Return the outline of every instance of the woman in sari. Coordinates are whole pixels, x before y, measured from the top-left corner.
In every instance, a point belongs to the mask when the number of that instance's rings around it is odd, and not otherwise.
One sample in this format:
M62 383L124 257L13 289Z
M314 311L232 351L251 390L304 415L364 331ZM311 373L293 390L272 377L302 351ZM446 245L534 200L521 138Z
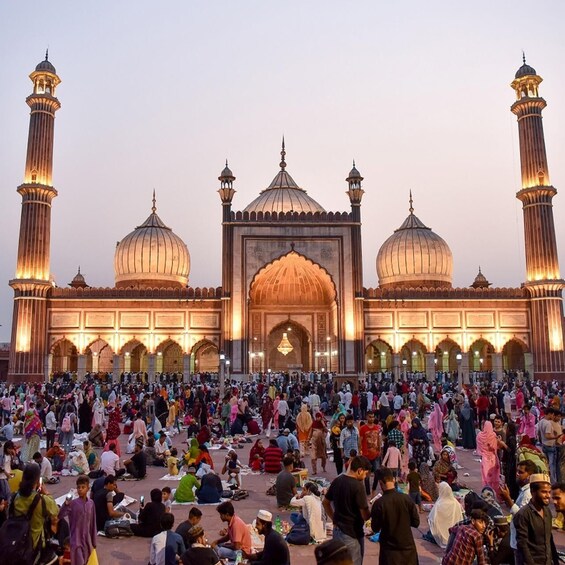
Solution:
M476 441L475 424L474 411L471 407L469 401L466 400L460 412L460 424L462 436L462 445L464 449L476 449L477 445Z
M418 418L414 418L412 422L412 426L408 435L409 443L412 447L412 458L416 461L418 468L423 462L427 462L429 458L429 443L426 431L423 429L421 422Z
M486 421L483 426L483 431L477 435L477 450L481 458L481 470L483 486L490 486L496 493L500 485L500 465L497 453L499 446L499 441L490 421Z
M213 461L208 449L205 445L201 444L199 447L199 453L194 464L198 471L202 463L208 464L213 471L214 467Z
M24 431L25 443L22 449L22 462L26 463L32 460L34 454L39 451L42 425L41 421L36 411L33 403L30 403L30 409L26 412L24 420Z
M261 460L265 459L264 458L265 447L263 445L261 439L257 439L255 443L252 447L249 454L249 467L251 467L256 455L258 455Z
M326 463L327 459L326 442L327 428L322 413L318 412L311 428L311 459L313 474L317 474L317 460L321 459L322 468L323 472L326 472Z
M189 443L189 449L186 453L184 458L187 466L195 465L197 459L200 454L199 444L197 439L194 436Z
M430 533L433 539L438 546L444 549L447 547L447 543L449 539L449 529L463 519L463 514L461 506L454 496L452 489L447 483L443 481L439 483L439 496L430 513L428 518L428 522L430 529ZM424 536L424 539L432 540L428 536Z
M311 430L313 422L306 403L302 403L299 415L296 418L296 425L301 457L304 457L309 439L311 435Z

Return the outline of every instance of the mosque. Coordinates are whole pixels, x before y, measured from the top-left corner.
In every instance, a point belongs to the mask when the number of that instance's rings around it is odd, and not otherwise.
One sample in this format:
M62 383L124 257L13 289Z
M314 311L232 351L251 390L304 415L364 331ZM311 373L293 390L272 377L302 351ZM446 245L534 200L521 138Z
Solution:
M494 288L480 270L469 288L452 288L453 261L449 245L416 215L411 196L407 218L398 217L398 229L383 243L376 258L378 288L364 288L362 275L361 220L363 178L354 163L346 181L350 212L328 212L289 173L283 140L279 170L270 184L244 209L233 208L235 178L227 163L219 178L222 236L222 284L204 289L189 287L190 255L186 244L158 214L155 197L147 218L117 244L114 257L115 285L111 288L92 288L79 271L66 288L55 285L50 272L51 203L58 194L52 183L54 117L61 104L55 95L60 79L47 56L30 75L34 91L25 99L31 110L24 183L17 188L22 204L16 275L9 283L15 292L8 381L43 381L57 371L75 371L80 379L88 372L146 371L150 381L160 372L181 372L185 378L192 372L226 370L235 377L262 371L330 371L350 379L374 371L422 371L432 380L437 371L461 370L465 378L471 371L492 370L500 377L504 370L525 370L537 378L565 380L565 365L562 293L565 283L560 277L552 205L556 191L549 179L541 112L547 104L538 91L542 78L524 61L511 84L516 98L510 109L518 118L522 185L516 196L523 204L526 263L526 281L515 288Z

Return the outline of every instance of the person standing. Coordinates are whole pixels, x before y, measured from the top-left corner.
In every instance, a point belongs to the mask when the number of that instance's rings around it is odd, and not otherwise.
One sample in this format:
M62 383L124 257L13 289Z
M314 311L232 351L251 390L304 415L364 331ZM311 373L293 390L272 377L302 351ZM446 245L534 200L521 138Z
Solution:
M343 541L350 551L354 565L362 565L364 552L364 539L363 524L370 516L367 499L363 483L371 468L370 462L364 456L356 456L351 459L347 472L338 476L331 484L322 503L328 519L332 520L334 525L333 532L333 538Z
M345 419L345 428L341 431L340 438L340 445L342 457L346 465L350 457L351 451L353 450L357 453L360 451L359 446L359 433L354 424L354 419L353 415L347 415Z
M326 442L327 428L323 416L321 412L317 412L316 416L311 428L311 461L313 474L316 475L318 471L317 466L317 460L321 458L322 469L325 474L326 470L326 463L327 459Z
M550 476L552 481L557 481L557 450L556 441L562 433L560 422L560 411L549 408L547 412L546 417L538 423L538 429L542 444L542 449L548 460Z
M365 456L369 461L371 465L371 471L374 475L372 487L370 490L370 472L365 481L365 487L367 495L371 494L371 497L375 496L378 479L377 473L379 466L379 458L381 453L382 443L382 438L380 425L375 422L375 415L373 411L367 411L367 423L360 427L361 451L361 455Z
M483 430L477 435L477 450L481 458L481 464L482 484L490 487L496 492L498 492L500 481L500 464L497 453L499 446L499 441L490 421L486 421L483 426Z
M420 521L418 509L410 497L396 490L394 477L391 470L383 467L379 471L379 481L384 495L374 503L371 510L371 527L375 533L380 532L379 541L380 545L379 560L379 565L417 565L418 557L414 540L411 529L419 527Z
M56 418L53 405L51 405L47 413L46 418L45 426L46 430L46 450L49 450L54 444L57 427L57 418Z
M532 498L529 503L518 511L512 520L516 530L516 542L517 546L516 561L517 565L557 565L559 560L552 534L552 516L548 507L551 495L550 476L541 473L530 475L530 489Z
M88 475L78 475L76 482L76 486L78 497L71 501L67 499L62 506L58 516L59 520L68 517L70 533L71 565L83 565L88 562L91 554L96 548L97 535L95 505L93 500L88 497L89 488L90 488Z
M308 411L308 407L306 403L302 403L299 415L296 418L296 429L298 437L300 454L303 458L307 451L307 447L311 434L313 421L311 416Z

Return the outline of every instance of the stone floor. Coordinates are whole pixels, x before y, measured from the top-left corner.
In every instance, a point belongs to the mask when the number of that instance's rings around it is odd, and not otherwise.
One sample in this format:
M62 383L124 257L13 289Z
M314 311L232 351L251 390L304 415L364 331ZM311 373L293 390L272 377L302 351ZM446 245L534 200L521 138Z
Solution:
M136 537L113 540L98 537L98 554L101 565L147 565L148 561L150 540ZM250 496L246 499L234 503L237 513L248 523L254 519L259 508L266 509L277 514L275 498L264 494L273 479L273 475L248 475L243 477L243 488L249 490ZM176 488L177 482L159 480L165 473L165 469L153 467L148 469L148 477L142 481L119 481L119 488L128 495L138 500L144 494L148 501L151 488L167 486ZM427 531L427 514L422 514L420 527L413 531L418 551L420 564L424 565L441 562L443 551L436 546L422 540L422 533ZM471 451L458 450L459 463L464 467L460 472L460 477L470 488L480 489L480 465ZM200 506L203 513L202 525L210 542L219 536L218 531L225 526L220 522L215 506ZM313 563L313 545L308 546L291 546L291 563L298 563L301 558L307 558L307 563ZM65 493L74 486L75 478L62 476L60 484L48 486L51 494L56 497ZM365 547L365 563L376 563L375 558L379 552L379 545L366 540ZM175 517L175 526L187 517L190 506L176 506L172 506ZM220 471L226 451L211 451L216 469ZM331 480L336 476L334 464L328 462L326 474L318 474ZM247 444L239 452L240 460L245 464L248 460L248 454L251 444ZM565 549L565 535L561 533L554 533L558 548ZM174 436L173 443L178 448L182 448L186 433ZM125 453L125 436L121 435L122 453ZM137 502L130 506L135 512L140 508ZM280 518L288 520L288 513L282 512ZM469 473L469 477L464 477L464 473ZM306 458L307 467L310 461Z

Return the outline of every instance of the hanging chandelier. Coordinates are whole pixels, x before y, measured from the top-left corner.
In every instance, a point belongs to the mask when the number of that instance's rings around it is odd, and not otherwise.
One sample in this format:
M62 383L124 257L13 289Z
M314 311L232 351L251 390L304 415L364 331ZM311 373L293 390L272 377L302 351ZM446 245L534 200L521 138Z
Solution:
M288 333L284 332L281 340L278 346L277 345L277 350L282 354L286 356L287 355L294 349L292 345L288 339L287 334Z

